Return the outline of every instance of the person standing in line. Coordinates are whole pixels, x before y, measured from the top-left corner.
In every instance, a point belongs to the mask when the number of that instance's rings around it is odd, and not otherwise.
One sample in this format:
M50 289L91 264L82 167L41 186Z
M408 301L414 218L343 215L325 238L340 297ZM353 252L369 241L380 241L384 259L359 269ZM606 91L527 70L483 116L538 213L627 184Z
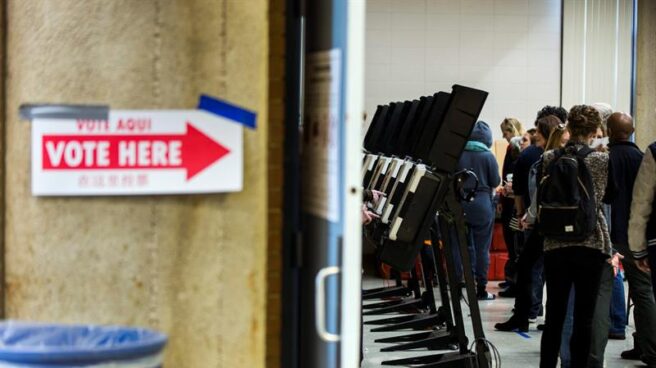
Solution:
M530 284L532 288L532 304L529 315L530 321L535 322L537 318L543 315L543 306L544 276L543 257L541 256L533 261L533 267L531 280ZM541 156L543 149L542 149L539 156L531 158L534 160L518 160L520 179L522 180L521 185L517 186L524 194L518 199L516 194L516 211L518 220L522 218L526 215L526 210L530 205L530 195L528 192L528 181L530 169ZM517 234L518 244L521 244L517 253L521 253L522 248L528 246L541 249L542 237L538 234L531 231L525 231ZM561 107L546 105L537 113L536 122L536 129L539 120L548 116L555 116L559 122L563 123L567 117L567 110ZM539 132L537 128L533 136L535 143L539 139L543 140L542 147L546 145L552 131L558 124L550 126L550 130ZM506 297L515 297L512 294L508 295L503 290L499 292L499 296ZM533 243L541 243L536 247ZM529 152L530 148L525 151Z
M496 159L490 150L492 146L492 132L486 122L478 121L475 126L466 145L458 165L458 169L468 169L475 173L478 178L479 184L473 200L462 204L465 215L465 220L468 230L468 244L472 266L477 284L477 299L482 300L493 300L495 296L487 292L488 273L490 260L489 251L492 239L496 208L495 201L496 188L500 185L501 180ZM454 257L459 260L460 254L456 242L454 242Z
M589 207L595 216L586 219L594 222L590 233L582 240L566 240L545 236L544 244L547 291L546 321L541 343L540 368L556 368L561 342L561 336L571 288L574 286L576 291L573 332L570 344L572 367L586 367L590 350L593 318L602 271L611 253L610 235L607 227L602 204L608 178L608 154L603 152L590 152L589 146L601 124L601 116L593 107L585 105L576 105L569 111L567 128L571 135L570 141L565 149L573 154L584 156L578 160L583 163L578 166L579 178L582 182L590 182L590 189L583 186L579 189L582 195L587 195ZM552 170L551 164L562 162L556 155L565 151L547 151L543 158L543 177L556 178L557 171ZM545 214L540 212L539 225L544 231L550 225L545 218ZM548 188L549 183L542 182L541 187ZM571 229L567 226L562 231L568 233ZM544 207L543 203L539 203L541 212Z
M631 252L638 268L646 273L651 273L653 291L656 295L656 176L656 142L653 142L647 149L641 162L634 186L630 212L628 240ZM643 350L642 360L650 367L656 367L656 363L652 357L645 355L649 352ZM654 331L650 330L649 334L654 335ZM647 345L643 344L643 349Z
M647 362L656 363L656 334L652 333L656 330L656 304L654 300L651 281L649 276L639 270L629 248L628 232L633 190L638 171L643 158L643 153L630 139L634 132L633 121L630 115L623 113L613 113L608 120L607 127L610 140L609 149L610 162L609 167L609 187L614 189L608 193L606 200L611 204L611 240L615 249L625 256L622 263L629 286L629 290L635 307L636 333L634 337L634 349L623 352L621 358L638 360L643 354Z
M504 188L501 192L500 201L500 212L504 239L508 253L508 260L504 268L505 278L505 282L501 283L500 287L512 290L515 284L515 267L516 259L515 244L514 240L515 236L514 232L510 227L510 222L513 217L514 207L514 196L511 190L505 189L512 185L512 177L515 163L519 156L520 150L516 150L512 143L513 138L520 137L524 134L521 122L514 118L505 118L502 122L500 126L503 136L509 143L504 159L502 169L502 178L505 182Z
M594 323L592 331L590 352L587 367L592 368L603 368L605 351L609 338L625 339L626 313L624 287L619 267L620 261L624 256L614 248L611 257L608 261L608 265L603 267L598 296L593 319ZM570 339L572 334L575 291L572 287L567 313L563 330L560 353L561 357L561 368L571 368ZM598 129L590 148L600 152L608 152L607 141L607 123L612 114L610 105L603 103L591 105L599 112L602 119L602 126ZM611 218L614 214L616 221L620 214L613 213L609 200L614 194L615 182L611 173L612 160L609 153L609 174L603 206L606 223L611 235L611 239L613 243L613 233L621 230L616 228ZM629 217L626 216L623 228L625 232ZM622 115L618 114L614 118Z
M523 151L531 145L534 145L536 140L535 136L536 132L536 128L531 128L526 131L526 132L523 137L521 147L521 151ZM523 138L527 138L526 140Z
M624 257L625 252L613 247L612 256L607 265L603 268L594 316L595 323L592 332L592 342L590 348L590 356L587 365L592 368L604 368L604 357L609 338L620 340L626 339L626 307L623 278L619 266L620 262ZM603 207L613 246L621 242L627 244L626 240L618 241L621 233L625 233L628 222L628 208L624 209L618 206L613 206L611 198L616 194L615 185L624 179L613 175L613 167L621 165L620 160L622 146L615 145L615 154L609 153L609 173ZM597 131L597 135L590 148L605 152L609 152L609 125L614 125L616 128L614 140L619 141L623 138L618 128L623 124L632 127L632 120L629 115L620 113L613 114L611 106L605 103L597 103L592 105L602 117L602 125ZM630 134L623 140L628 141ZM619 230L617 226L623 226Z
M522 225L527 235L527 240L519 256L517 268L517 294L515 298L515 306L513 314L507 322L495 324L495 329L502 331L511 331L518 330L524 332L528 332L529 320L533 317L532 313L538 313L533 310L535 296L533 284L538 283L542 288L542 278L535 275L534 268L542 256L542 238L537 231L532 230L527 226ZM556 129L563 123L554 115L550 115L537 120L536 146L541 152ZM535 165L540 162L540 155L537 160L532 164L527 175L527 187L526 191L529 198L534 200L535 187L538 180ZM526 203L534 204L529 199ZM531 179L531 170L534 174ZM525 223L525 219L519 223Z

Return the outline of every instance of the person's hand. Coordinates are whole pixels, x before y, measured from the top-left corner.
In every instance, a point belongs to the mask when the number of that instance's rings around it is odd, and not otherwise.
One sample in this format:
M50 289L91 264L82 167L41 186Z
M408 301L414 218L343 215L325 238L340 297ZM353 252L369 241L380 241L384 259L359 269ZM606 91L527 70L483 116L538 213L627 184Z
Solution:
M362 222L365 226L366 225L370 224L373 220L379 218L380 216L368 210L368 209L365 204L362 207Z
M378 203L378 202L380 199L381 198L386 196L387 195L383 192L376 190L372 190L373 200L374 203Z
M646 273L650 273L651 272L648 258L642 258L644 259L636 260L636 266L642 271Z
M608 258L608 262L613 268L614 272L614 276L617 276L619 270L620 262L624 257L623 255L619 253L615 253L609 260Z
M367 215L370 219L369 223L370 223L376 219L379 219L380 217L379 215L373 212L369 211L367 211Z
M512 181L507 181L502 189L504 193L504 196L508 196L513 194L512 183Z
M370 223L372 220L372 219L369 214L369 212L367 209L366 205L362 205L361 212L362 219L362 223L366 225Z
M524 214L519 220L519 225L521 230L526 230L532 228L532 225L528 223L527 218L527 214Z

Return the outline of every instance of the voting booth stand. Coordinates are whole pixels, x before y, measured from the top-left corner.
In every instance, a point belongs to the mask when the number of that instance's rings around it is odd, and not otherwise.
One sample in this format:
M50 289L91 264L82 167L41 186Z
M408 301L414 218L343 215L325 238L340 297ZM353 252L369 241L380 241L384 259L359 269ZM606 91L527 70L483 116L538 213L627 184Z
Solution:
M364 235L375 244L378 259L391 267L396 283L391 287L363 290L363 315L379 315L393 313L404 313L399 316L368 321L364 324L378 325L372 329L373 333L386 331L421 330L406 335L377 339L376 342L393 344L380 351L394 351L419 349L456 351L419 357L384 361L383 365L423 367L472 367L488 368L491 364L491 354L483 331L467 244L466 230L460 202L473 194L462 191L464 181L477 180L471 171L456 172L458 161L486 100L486 92L454 84L451 93L441 92L412 101L399 102L378 106L365 138L362 174L364 188L382 191L386 195L369 208L381 217L365 227ZM460 251L466 287L465 291L470 311L474 340L472 345L467 336L460 300L464 296L457 276L450 235L455 233ZM437 305L433 289L434 275L438 282L441 304ZM411 276L405 283L401 278L401 272L409 272Z

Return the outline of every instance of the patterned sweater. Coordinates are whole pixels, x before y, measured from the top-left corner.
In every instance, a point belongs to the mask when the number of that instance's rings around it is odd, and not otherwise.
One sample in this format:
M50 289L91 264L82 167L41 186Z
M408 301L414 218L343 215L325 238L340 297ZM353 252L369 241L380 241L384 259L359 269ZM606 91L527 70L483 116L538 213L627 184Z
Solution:
M610 237L602 201L605 193L607 182L609 157L607 153L603 152L591 152L584 160L587 167L591 175L595 194L595 200L597 208L597 229L585 241L579 242L564 242L552 239L545 238L544 245L544 250L548 251L556 249L577 246L581 246L599 250L603 253L610 256L612 252ZM544 163L543 168L543 173L545 173L548 166L554 157L554 151L552 150L544 153L543 158ZM582 148L579 144L577 147Z

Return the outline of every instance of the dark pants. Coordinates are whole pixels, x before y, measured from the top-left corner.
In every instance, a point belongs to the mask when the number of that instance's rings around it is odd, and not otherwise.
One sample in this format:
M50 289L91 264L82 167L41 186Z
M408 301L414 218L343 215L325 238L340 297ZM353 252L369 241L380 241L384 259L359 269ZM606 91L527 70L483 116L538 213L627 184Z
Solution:
M468 247L470 255L472 268L479 291L485 289L487 284L490 259L489 255L489 251L492 240L495 215L495 205L489 191L478 191L472 202L462 202L463 209L468 232ZM454 252L455 260L458 262L460 254ZM460 273L459 278L462 273L460 268Z
M488 274L490 261L490 257L489 253L493 234L494 219L488 223L478 224L467 224L469 231L468 233L469 239L468 243L474 271L474 275L477 283L477 287L484 290L488 281Z
M529 317L534 317L538 312L534 310L535 300L535 292L534 283L538 283L542 289L542 280L535 280L535 265L543 258L543 239L535 232L531 232L528 237L519 256L517 266L517 274L516 293L514 318L521 322L528 322Z
M544 257L540 256L535 262L533 266L532 275L532 306L530 312L530 318L537 318L540 314L542 312L544 287ZM536 242L542 250L542 245L543 239L540 237L534 240L532 239L530 240Z
M561 338L560 354L561 368L571 368L571 359L570 344L574 320L573 316L575 295L575 289L573 286L569 296L567 310L562 333Z
M656 247L651 245L648 249L649 265L650 263L651 272L652 284L654 295L656 295Z
M609 332L615 334L626 334L627 317L625 291L622 272L618 272L615 276L613 282L612 294L610 306L610 327Z
M599 290L593 318L594 322L591 338L590 352L588 364L589 368L603 368L604 355L608 340L608 335L611 327L610 320L610 313L612 294L614 279L613 268L610 264L606 263L602 268Z
M488 275L490 260L489 251L492 239L494 221L493 220L488 223L480 224L473 224L467 223L467 235L468 247L472 270L479 290L485 290L488 280ZM451 238L452 249L455 265L456 276L459 281L463 279L462 261L455 231L452 231Z
M508 260L506 263L504 268L505 280L513 285L516 281L516 271L517 255L515 249L515 231L511 230L509 225L513 215L514 198L502 198L502 205L501 220L503 227L503 234L508 254Z
M545 273L547 285L546 323L541 342L541 351L540 368L556 368L558 360L563 326L566 315L568 300L573 285L576 289L573 332L570 344L572 367L585 367L590 350L593 317L598 294L601 275L607 257L598 250L582 247L569 247L550 251L545 253Z
M641 271L637 267L629 249L628 245L614 244L615 249L626 257L621 261L628 281L629 291L634 304L634 318L636 322L636 338L635 345L641 350L646 361L651 364L656 365L656 329L656 304L652 288L652 284L650 275Z
M605 349L607 345L609 332L618 333L625 333L626 319L626 313L624 297L623 285L620 274L614 277L612 268L609 264L608 268L604 267L595 312L590 355L587 367L592 368L603 367ZM573 310L575 294L574 288L572 288L562 335L562 339L560 351L561 364L561 368L571 368L570 355L570 339L572 334L573 324ZM615 296L610 294L615 291L618 279L622 289L621 301L617 300ZM610 308L610 320L607 312Z

